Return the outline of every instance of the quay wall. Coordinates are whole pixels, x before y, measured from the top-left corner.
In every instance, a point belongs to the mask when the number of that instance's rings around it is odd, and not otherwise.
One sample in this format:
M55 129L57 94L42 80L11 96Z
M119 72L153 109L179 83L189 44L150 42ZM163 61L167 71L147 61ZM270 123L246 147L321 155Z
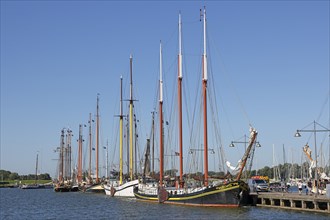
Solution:
M308 195L296 193L267 192L257 193L250 193L256 206L261 207L281 208L284 209L304 211L324 213L330 214L330 199L325 195L320 195L310 194Z

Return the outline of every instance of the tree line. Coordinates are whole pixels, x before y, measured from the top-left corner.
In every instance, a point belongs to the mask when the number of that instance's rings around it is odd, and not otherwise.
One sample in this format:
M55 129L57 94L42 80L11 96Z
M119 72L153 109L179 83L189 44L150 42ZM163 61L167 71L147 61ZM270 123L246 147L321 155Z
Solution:
M22 175L17 174L19 173L13 172L12 172L4 170L0 170L0 180L34 180L36 179L36 175L34 174ZM51 180L51 178L49 174L47 173L43 173L45 174L38 174L37 177L38 180Z
M254 170L250 172L250 176L259 175L263 176L267 176L271 179L275 179L278 178L285 181L291 178L306 179L310 178L309 177L309 166L310 166L308 162L305 162L300 165L296 163L291 164L291 163L280 164L276 166L272 167L266 166L265 167L258 170ZM327 166L323 167L318 167L318 169L322 172L328 173L329 176L330 174L330 166ZM315 169L313 169L312 171L312 175L314 178L315 174Z

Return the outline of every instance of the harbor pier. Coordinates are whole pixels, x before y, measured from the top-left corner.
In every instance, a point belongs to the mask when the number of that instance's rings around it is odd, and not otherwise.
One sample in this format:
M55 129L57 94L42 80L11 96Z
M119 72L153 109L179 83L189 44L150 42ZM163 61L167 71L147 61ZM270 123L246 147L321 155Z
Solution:
M260 207L264 207L279 208L292 210L307 211L313 212L326 213L330 214L330 199L325 196L327 195L322 195L308 194L310 195L296 193L268 192L261 192L257 193L252 193L251 195L256 206Z

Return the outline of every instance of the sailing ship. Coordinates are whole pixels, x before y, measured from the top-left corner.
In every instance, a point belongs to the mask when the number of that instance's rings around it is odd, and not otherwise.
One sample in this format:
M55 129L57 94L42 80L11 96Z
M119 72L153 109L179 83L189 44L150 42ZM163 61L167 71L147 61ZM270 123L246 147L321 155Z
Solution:
M57 150L59 151L59 159L58 164L59 164L58 168L59 168L57 181L54 184L54 191L57 192L74 192L79 191L78 185L73 177L74 175L75 174L71 172L71 161L72 163L71 156L72 150L71 145L72 131L69 129L67 129L66 141L66 145L65 142L65 129L62 129L61 131L60 146Z
M95 149L96 159L95 175L95 179L93 180L91 175L91 171L89 171L89 179L88 184L84 185L83 185L80 187L82 191L86 192L99 193L104 193L104 185L103 181L99 178L99 94L97 94L97 99L96 118L96 145ZM90 145L91 143L91 134L90 135ZM91 122L91 117L89 122L90 124ZM90 151L90 156L91 154L91 149ZM90 127L90 131L91 133L91 128Z
M179 184L175 187L167 187L164 178L164 162L163 117L163 90L162 67L162 45L160 42L159 101L159 117L160 129L159 133L160 138L159 142L160 148L160 163L159 182L148 178L143 179L134 189L134 194L137 200L171 204L197 206L220 207L236 207L250 203L249 189L248 185L241 179L242 173L251 151L255 144L257 135L257 131L251 127L248 145L244 154L238 167L239 172L235 180L230 178L222 180L211 181L208 175L208 142L207 119L207 67L206 44L206 11L204 7L203 16L203 27L204 49L202 59L202 87L203 101L204 137L204 171L203 184L199 186L197 185L188 185L183 178L182 121L182 109L181 105L182 101L181 94L182 69L181 36L181 15L179 15L179 44L178 67L178 85L179 125L179 148L180 171Z
M37 153L36 162L35 179L35 183L33 184L24 184L19 187L22 189L41 189L50 188L50 185L40 184L38 182L38 155Z
M310 180L308 185L310 193L314 193L323 195L327 193L326 188L327 187L325 187L328 182L330 182L330 177L329 177L323 172L320 171L322 170L318 167L316 170L316 161L312 159L312 151L307 143L303 148L303 151L309 160L310 161L309 172L309 178ZM316 176L318 176L318 180L315 179L315 177L313 177L313 169L314 171L314 175ZM312 183L311 180L314 179L314 180ZM317 175L316 174L317 171Z
M129 159L130 157L129 164L129 169L130 179L124 183L123 176L123 111L122 100L123 102L122 95L122 76L119 82L121 82L120 87L121 89L120 94L120 113L119 117L120 121L120 149L119 156L120 161L119 180L110 180L104 187L106 195L120 197L134 197L133 188L138 185L139 181L133 174L133 100L133 90L132 69L132 54L130 57L130 88L129 121ZM136 154L136 148L135 150L135 156Z

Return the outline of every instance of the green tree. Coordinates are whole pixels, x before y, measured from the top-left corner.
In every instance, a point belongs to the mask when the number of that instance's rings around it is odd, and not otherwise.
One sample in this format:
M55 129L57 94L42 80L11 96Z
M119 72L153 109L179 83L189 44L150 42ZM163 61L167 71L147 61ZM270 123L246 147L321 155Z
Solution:
M3 180L8 180L9 179L9 175L12 173L10 171L2 170L0 170L0 179Z
M51 178L49 174L47 173L43 174L40 174L38 177L38 179L43 180L51 180Z
M19 178L19 177L18 173L14 172L15 173L11 173L9 176L9 179L12 180L18 180Z

